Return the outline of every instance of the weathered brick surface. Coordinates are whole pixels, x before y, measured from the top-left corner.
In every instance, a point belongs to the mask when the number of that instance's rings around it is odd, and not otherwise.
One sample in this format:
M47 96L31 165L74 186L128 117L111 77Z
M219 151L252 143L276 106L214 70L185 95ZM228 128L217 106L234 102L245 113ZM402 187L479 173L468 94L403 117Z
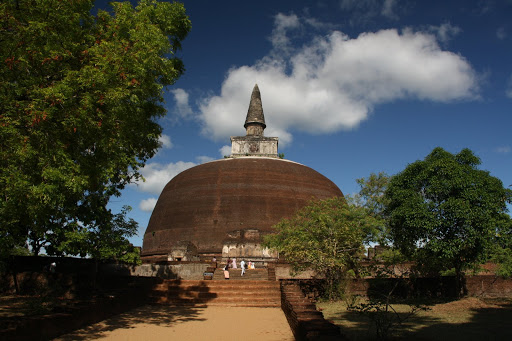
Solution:
M227 241L243 244L247 236L230 237L231 231L246 230L258 230L259 236L272 231L272 226L285 217L290 217L299 209L305 206L313 197L324 199L336 196L342 196L342 192L333 182L309 167L286 160L258 157L226 159L206 163L189 169L177 175L165 187L158 200L145 233L142 256L147 257L157 254L171 253L174 245L179 241L190 241L196 246L199 253L222 252L223 246ZM260 242L251 240L250 243Z
M281 298L279 283L265 280L240 280L236 281L214 280L165 280L151 291L152 302L160 304L179 305L205 305L228 306L261 307L279 307Z
M316 340L345 340L337 326L325 320L322 313L316 310L315 304L305 298L298 284L291 282L281 282L281 306L283 310L294 335L297 340L311 341Z
M395 282L399 282L398 288L393 291L397 296L406 297L416 296L427 297L455 297L455 277L440 277L438 278L432 278L400 279L396 278L386 279L377 279L373 278L361 279L356 279L349 282L348 290L351 294L365 296L371 295L375 293L389 292L385 289L393 286ZM491 275L478 275L476 276L467 276L466 281L467 295L472 296L495 297L508 297L512 296L512 279L506 279Z

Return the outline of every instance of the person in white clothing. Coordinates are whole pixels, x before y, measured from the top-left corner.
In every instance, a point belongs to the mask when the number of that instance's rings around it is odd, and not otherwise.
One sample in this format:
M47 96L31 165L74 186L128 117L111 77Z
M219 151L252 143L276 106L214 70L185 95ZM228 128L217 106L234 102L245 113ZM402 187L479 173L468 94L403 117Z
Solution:
M241 272L241 276L244 276L245 272L245 261L242 259L241 263L240 261Z

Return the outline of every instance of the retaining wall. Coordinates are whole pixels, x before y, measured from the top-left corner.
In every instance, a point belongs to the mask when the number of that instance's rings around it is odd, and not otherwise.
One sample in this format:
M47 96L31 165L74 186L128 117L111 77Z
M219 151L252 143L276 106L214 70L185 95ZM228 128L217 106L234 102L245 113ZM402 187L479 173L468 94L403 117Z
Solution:
M397 285L394 294L401 297L419 296L426 297L455 297L455 277L449 276L434 278L398 279L394 278L380 279L373 278L363 279L356 279L349 281L348 292L355 295L370 296L374 293L383 292L389 292L393 286ZM467 295L481 297L508 297L512 296L512 279L506 279L491 275L479 275L475 276L467 276L466 281Z
M203 273L207 271L208 267L211 267L211 263L207 262L173 262L169 264L145 264L134 266L119 264L105 264L101 266L101 272L113 275L119 275L119 274L132 276L151 277L159 277L164 279L203 280Z

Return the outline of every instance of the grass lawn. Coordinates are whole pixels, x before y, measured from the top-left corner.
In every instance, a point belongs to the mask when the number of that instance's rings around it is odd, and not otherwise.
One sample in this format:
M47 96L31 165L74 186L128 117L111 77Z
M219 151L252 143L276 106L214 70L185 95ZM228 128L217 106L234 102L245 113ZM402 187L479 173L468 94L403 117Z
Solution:
M462 340L466 341L471 340L489 341L494 340L512 340L512 298L494 299L469 297L457 301L445 302L424 302L429 309L425 311L419 311L406 320L401 326L397 324L393 334L393 339L408 340L446 340L455 341ZM353 341L366 340L376 340L375 328L367 315L352 311L348 311L346 302L317 302L317 308L323 312L325 318L339 326L343 334ZM392 304L393 308L403 317L410 311L410 306L405 304Z

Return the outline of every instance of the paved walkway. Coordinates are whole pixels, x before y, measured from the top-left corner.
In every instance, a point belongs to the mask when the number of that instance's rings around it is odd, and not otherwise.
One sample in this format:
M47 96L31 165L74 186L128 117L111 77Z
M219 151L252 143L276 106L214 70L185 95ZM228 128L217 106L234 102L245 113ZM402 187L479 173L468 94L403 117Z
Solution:
M210 306L212 307L181 307L150 305L146 305L61 337L56 339L60 341L81 340L95 340L99 339L108 340L180 340L193 341L197 340L228 341L232 340L255 341L293 341L294 338L283 312L278 308L251 308Z

